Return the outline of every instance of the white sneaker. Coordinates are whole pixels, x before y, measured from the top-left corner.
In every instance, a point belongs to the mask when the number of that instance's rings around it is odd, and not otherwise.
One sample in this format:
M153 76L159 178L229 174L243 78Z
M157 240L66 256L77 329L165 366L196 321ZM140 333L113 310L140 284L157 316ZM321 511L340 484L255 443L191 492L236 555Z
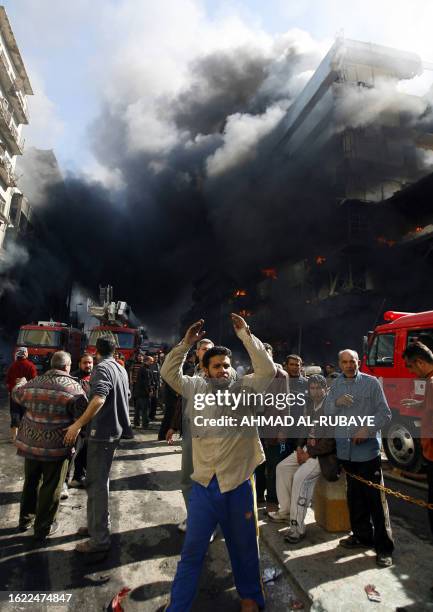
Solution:
M277 511L273 512L269 512L268 515L269 519L274 522L289 523L290 523L290 515L283 513L280 511Z
M184 533L186 533L187 527L187 523L186 519L179 523L178 526L178 530Z
M60 499L63 500L68 499L69 495L68 489L68 485L65 483L63 483L62 492L61 490Z

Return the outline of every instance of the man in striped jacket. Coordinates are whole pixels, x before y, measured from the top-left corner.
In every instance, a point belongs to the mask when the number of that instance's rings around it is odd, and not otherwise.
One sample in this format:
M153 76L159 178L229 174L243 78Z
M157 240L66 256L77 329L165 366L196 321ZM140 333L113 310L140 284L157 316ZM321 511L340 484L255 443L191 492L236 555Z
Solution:
M28 382L19 381L12 392L13 400L27 409L21 422L16 439L17 453L25 458L25 479L22 493L20 509L19 531L29 530L34 518L34 534L36 539L43 540L59 529L55 519L59 505L60 495L72 449L64 444L64 431L86 407L87 400L80 382L70 375L71 363L71 355L63 351L58 351L51 357L51 369L44 374Z

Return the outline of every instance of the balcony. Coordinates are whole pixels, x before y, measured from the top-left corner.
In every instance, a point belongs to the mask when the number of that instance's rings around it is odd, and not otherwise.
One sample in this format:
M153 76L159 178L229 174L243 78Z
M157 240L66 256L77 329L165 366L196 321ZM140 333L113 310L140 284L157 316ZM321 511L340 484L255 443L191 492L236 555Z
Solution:
M24 145L24 139L20 137L17 129L13 121L12 115L9 110L7 101L4 99L0 99L0 134L7 145L8 148L12 155L20 155L23 153Z
M15 81L9 89L10 100L10 104L11 104L20 124L29 124L29 118L27 109L25 101L23 96Z
M29 119L25 101L19 86L20 79L15 78L9 67L4 51L0 51L0 80L4 88L4 90L10 98L11 103L19 121L19 123L27 124L29 123Z
M17 187L17 180L15 175L13 171L12 165L5 153L0 153L0 178L7 187Z
M13 74L9 65L4 51L0 51L0 80L6 91L8 91L10 87L14 84L15 78L14 74Z
M0 198L0 227L5 224L8 225L9 223L9 219L7 215L7 211L6 209L7 205L3 198Z

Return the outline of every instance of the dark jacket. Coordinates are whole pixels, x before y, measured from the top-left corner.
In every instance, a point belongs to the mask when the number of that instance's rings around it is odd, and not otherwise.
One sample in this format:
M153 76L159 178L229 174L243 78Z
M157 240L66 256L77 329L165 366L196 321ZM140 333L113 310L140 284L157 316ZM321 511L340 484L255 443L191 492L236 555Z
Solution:
M147 366L144 364L138 372L136 382L134 386L134 397L148 397L152 391L154 387L155 383L155 373Z
M91 374L88 374L84 372L80 369L73 371L72 373L71 371L71 376L78 379L84 390L87 396L89 396L90 390L90 382Z
M286 426L265 425L259 428L259 433L263 447L275 446L280 444L288 438L293 430L293 428ZM270 393L276 398L281 394L287 395L289 391L289 374L284 370L280 364L275 363L276 369L276 373L265 393ZM278 417L282 417L289 416L291 410L287 407L285 410L280 410L276 407L275 402L270 406L264 407L263 412L266 418L273 418L274 420Z
M338 480L339 474L339 468L336 453L336 444L332 429L316 424L311 428L304 428L304 436L299 438L297 442L297 447L302 447L306 446L308 454L313 458L318 458L322 475L329 481L334 481ZM308 400L305 411L304 416L310 417L312 421L319 420L320 416L324 415L325 399L319 409L315 410L312 402Z

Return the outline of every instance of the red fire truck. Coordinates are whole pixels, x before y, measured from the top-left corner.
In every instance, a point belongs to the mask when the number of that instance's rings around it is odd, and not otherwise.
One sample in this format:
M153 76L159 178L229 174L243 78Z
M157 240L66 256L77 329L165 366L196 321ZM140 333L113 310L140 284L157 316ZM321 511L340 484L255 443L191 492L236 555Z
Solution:
M378 326L366 336L361 370L378 378L382 385L392 412L392 422L384 433L383 443L386 454L392 464L406 471L417 472L422 468L423 460L419 438L420 416L420 402L423 398L425 390L425 381L418 379L406 369L402 354L406 347L413 342L419 340L433 349L433 311L414 313L387 311L384 315L385 323Z
M96 353L96 341L100 337L109 335L114 341L119 351L124 357L126 361L130 360L139 348L142 338L142 329L130 326L130 321L133 316L130 308L126 302L115 302L112 300L113 296L113 289L110 285L106 287L100 287L100 305L89 303L87 309L90 314L100 320L100 325L93 327L90 331L87 349L89 353Z
M82 331L74 328L65 323L50 321L40 321L36 323L24 325L20 327L17 340L17 346L24 346L28 348L29 358L34 363L39 373L49 369L50 356L55 352L61 350L71 353L73 368L77 367L78 361L83 348L84 340L84 335Z
M105 325L96 326L91 329L88 342L87 351L94 354L96 351L96 340L100 337L109 335L115 342L119 352L124 356L126 361L130 360L138 349L140 345L140 333L138 329L127 327L129 326L119 326L107 324Z

